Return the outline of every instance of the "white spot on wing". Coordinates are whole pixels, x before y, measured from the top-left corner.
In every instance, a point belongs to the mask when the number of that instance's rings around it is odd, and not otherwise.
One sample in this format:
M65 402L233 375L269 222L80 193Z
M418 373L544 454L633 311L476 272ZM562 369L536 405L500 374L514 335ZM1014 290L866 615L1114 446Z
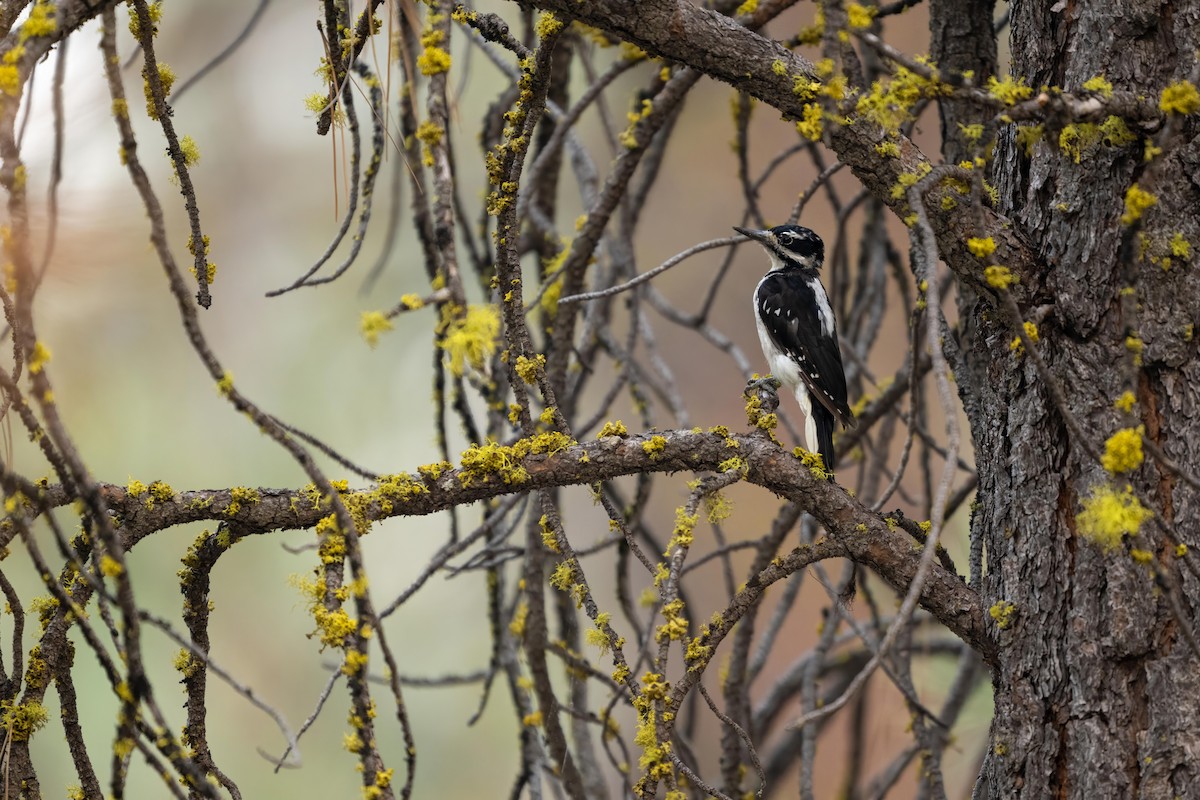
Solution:
M767 362L770 373L782 382L785 387L794 392L803 385L800 367L795 358L780 348L775 342L758 313L755 314L756 325L761 347ZM765 304L758 301L758 293L762 285L761 280L754 293L755 306L766 308Z

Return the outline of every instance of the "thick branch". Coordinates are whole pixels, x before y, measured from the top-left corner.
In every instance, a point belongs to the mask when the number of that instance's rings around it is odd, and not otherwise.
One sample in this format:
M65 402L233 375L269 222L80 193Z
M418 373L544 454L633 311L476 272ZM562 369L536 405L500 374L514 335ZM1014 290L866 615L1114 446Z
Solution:
M721 431L668 431L622 438L615 436L518 458L511 448L496 448L494 463L508 462L489 474L477 467L438 470L438 478L426 467L425 478L402 476L373 489L345 493L342 498L351 507L360 506L369 522L394 517L425 515L515 492L569 485L588 485L626 475L686 471L714 471L734 455L746 462L746 480L795 502L818 519L854 560L870 567L900 593L906 592L920 562L921 544L847 493L841 486L815 476L789 452L760 435L726 435ZM329 503L310 488L298 490L262 490L232 489L181 492L163 500L152 500L149 493L130 494L128 488L109 484L103 489L106 502L118 517L129 546L156 531L189 522L211 520L235 522L245 534L309 528L330 513ZM939 565L931 569L920 604L991 663L995 660L996 646L987 630L979 597L960 578ZM70 502L60 487L50 486L40 501L48 506Z

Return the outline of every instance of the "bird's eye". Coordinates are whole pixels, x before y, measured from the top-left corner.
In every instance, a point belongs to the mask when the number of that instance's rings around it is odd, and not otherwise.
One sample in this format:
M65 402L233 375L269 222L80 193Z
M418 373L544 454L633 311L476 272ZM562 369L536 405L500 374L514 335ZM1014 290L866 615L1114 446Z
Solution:
M782 242L786 244L791 244L795 240L796 236L793 232L787 231L782 233L781 233L779 237Z

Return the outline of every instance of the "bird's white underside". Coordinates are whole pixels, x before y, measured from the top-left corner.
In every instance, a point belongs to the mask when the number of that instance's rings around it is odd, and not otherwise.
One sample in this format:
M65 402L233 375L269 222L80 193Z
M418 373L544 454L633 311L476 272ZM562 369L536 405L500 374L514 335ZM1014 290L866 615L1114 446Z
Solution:
M779 380L783 386L793 393L805 417L805 440L807 449L811 452L819 452L815 420L812 414L812 398L801 376L800 367L796 361L778 348L757 312L757 286L753 303L757 330L763 352L767 359L770 374ZM822 290L817 297L825 298ZM827 299L824 307L828 309Z

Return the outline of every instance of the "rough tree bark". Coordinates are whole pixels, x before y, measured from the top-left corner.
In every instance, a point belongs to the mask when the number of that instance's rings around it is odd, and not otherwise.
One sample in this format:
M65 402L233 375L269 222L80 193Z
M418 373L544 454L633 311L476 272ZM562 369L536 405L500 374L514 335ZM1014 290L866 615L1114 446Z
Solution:
M989 569L983 588L985 603L1013 602L1018 618L1001 636L992 751L985 774L992 797L1195 797L1200 783L1200 687L1196 658L1168 603L1179 594L1188 620L1195 618L1200 597L1195 575L1177 568L1175 545L1161 530L1147 529L1145 546L1163 572L1182 576L1182 586L1157 587L1149 572L1122 553L1103 552L1082 539L1075 523L1079 502L1107 477L1070 432L1035 372L990 343L1004 332L980 313L980 331L966 357L985 367L989 378L970 421L981 475L975 530L987 543ZM1039 288L1030 306L1051 305L1041 330L1042 352L1053 377L1063 388L1069 410L1098 441L1130 422L1112 404L1125 390L1135 393L1134 420L1176 464L1197 464L1199 364L1191 332L1200 304L1200 279L1189 265L1158 266L1138 254L1144 247L1161 259L1161 240L1177 233L1196 240L1200 143L1194 123L1179 130L1159 160L1146 164L1142 140L1122 148L1096 148L1075 162L1048 136L1027 156L1009 129L999 139L994 166L1001 210L1039 254L1030 277ZM1196 3L1059 4L1021 1L1012 7L1012 71L1033 86L1052 85L1075 91L1095 75L1104 75L1115 89L1151 95L1196 72L1200 9ZM1152 458L1128 479L1184 544L1197 545L1196 490ZM1159 199L1141 232L1122 224L1120 199L1135 181Z

